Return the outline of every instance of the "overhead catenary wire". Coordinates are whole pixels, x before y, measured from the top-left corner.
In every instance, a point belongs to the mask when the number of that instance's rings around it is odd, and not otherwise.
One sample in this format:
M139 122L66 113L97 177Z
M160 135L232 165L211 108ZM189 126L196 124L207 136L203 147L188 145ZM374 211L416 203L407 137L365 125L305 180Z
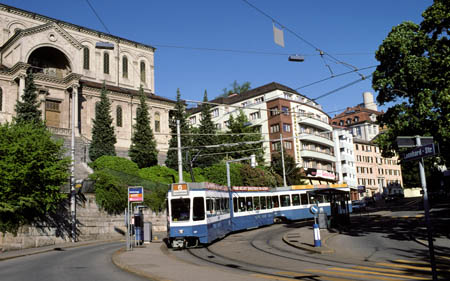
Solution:
M326 55L336 62L342 65L351 69L357 69L356 67L346 62L344 62L336 58L332 55L328 53L317 47L313 44L289 28L273 17L269 15L248 1L246 0L241 0L245 3L257 11L261 14L268 18L273 22L276 23L284 29L286 30L305 43L314 49L320 53L318 54L324 54ZM356 71L359 75L363 75L361 74Z
M317 97L312 99L312 100L316 101L316 100L327 96L337 92L348 87L365 80L371 77L373 74L368 75L370 76L365 76L352 82L338 88L321 95Z

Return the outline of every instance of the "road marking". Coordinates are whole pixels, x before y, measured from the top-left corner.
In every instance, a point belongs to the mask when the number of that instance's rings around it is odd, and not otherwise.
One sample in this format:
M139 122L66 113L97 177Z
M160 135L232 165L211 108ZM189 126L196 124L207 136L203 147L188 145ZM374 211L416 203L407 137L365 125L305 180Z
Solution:
M396 273L404 273L404 271L400 270L391 269L383 268L370 267L362 266L354 266L353 268L359 269L370 270L383 272Z
M406 260L398 259L400 260L395 260L395 262L403 263L412 264L423 264L427 265L431 264L429 262L421 261Z
M357 270L349 268L340 268L334 267L336 268L328 268L331 270L341 271L350 272L361 273L375 275L379 275L391 277L404 278L418 280L427 280L430 278L428 277L417 277L409 275L392 274L388 273L383 273L371 271L363 270Z
M292 281L292 278L284 277L275 276L271 275L261 274L251 274L251 276L259 278L263 278L268 279L277 280ZM310 275L306 276L304 277L309 277Z
M315 273L327 274L329 275L331 274L341 276L345 276L350 277L367 279L384 280L398 280L398 278L393 278L378 276L368 276L366 275L349 273L332 271L327 271L316 269L307 269L304 271ZM405 277L401 276L404 278L408 278L409 277Z
M376 263L376 265L401 268L412 269L424 271L431 271L431 268L429 267L420 267L408 265L401 264L387 263Z
M437 255L436 257L448 260L450 260L450 257L448 256Z
M307 275L297 272L276 272L276 274L278 274L290 276L295 277L293 278L301 280L300 279L309 277L313 278L318 276L316 275ZM322 280L337 281L346 281L349 279L344 279L335 277L325 276L320 276L321 281ZM290 280L292 280L291 278Z

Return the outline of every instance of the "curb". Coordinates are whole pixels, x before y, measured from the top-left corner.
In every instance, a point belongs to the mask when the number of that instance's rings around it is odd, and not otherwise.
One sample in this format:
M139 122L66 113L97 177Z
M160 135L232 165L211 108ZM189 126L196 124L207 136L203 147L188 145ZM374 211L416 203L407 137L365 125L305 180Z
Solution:
M115 251L111 257L111 260L114 265L123 270L130 273L146 278L152 281L170 281L169 279L163 278L159 276L151 274L132 266L126 265L127 264L121 262L118 256L125 252L125 248L122 248L116 251Z
M335 250L328 247L326 243L328 239L329 239L337 235L338 235L338 233L334 233L326 236L323 240L323 246L321 247L317 247L317 248L305 245L303 245L300 243L294 243L289 240L288 235L288 234L283 235L282 240L287 244L296 248L308 251L313 253L326 254L333 253L336 251Z
M34 255L48 252L55 251L63 249L67 249L80 247L87 246L95 244L100 244L104 243L117 242L122 240L120 239L114 239L112 240L101 240L89 242L80 242L80 244L67 244L58 244L50 246L45 246L47 247L45 249L35 248L27 248L32 250L29 251L31 252L23 253L19 253L20 251L27 250L27 249L10 251L10 253L13 253L11 256L3 257L0 256L0 261L8 260L16 258ZM17 251L17 254L15 254L14 255L14 251Z

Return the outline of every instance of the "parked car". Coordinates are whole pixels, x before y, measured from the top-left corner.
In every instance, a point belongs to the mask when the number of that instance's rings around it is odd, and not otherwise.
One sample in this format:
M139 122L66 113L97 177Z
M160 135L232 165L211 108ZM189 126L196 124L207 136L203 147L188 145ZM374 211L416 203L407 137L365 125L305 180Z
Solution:
M365 202L361 200L354 200L356 201L352 201L352 206L353 212L358 212L365 211L366 209L366 202Z

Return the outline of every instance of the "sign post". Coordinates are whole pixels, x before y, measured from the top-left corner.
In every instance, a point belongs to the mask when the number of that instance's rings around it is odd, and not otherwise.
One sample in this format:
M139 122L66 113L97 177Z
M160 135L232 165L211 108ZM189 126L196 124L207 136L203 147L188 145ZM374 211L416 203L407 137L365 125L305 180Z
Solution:
M317 221L317 215L319 211L319 209L318 205L313 205L310 207L310 211L314 216L314 223L313 227L314 241L314 247L321 247L320 229L318 224Z
M413 137L397 137L397 143L398 147L415 147L403 156L403 161L419 160L419 170L422 188L423 188L423 197L425 217L427 227L428 237L428 242L430 259L430 263L432 271L432 276L433 280L437 280L437 275L434 251L433 239L431 229L431 224L429 216L429 207L428 196L425 173L424 166L424 162L423 158L433 156L436 154L435 147L433 141L433 137L423 137L417 136ZM415 141L415 145L413 145L413 140Z
M128 194L127 221L127 242L126 240L127 246L126 244L127 251L132 250L132 243L131 234L132 232L130 219L132 210L130 210L130 204L131 206L133 202L143 202L144 198L144 196L143 187L138 187L134 186L136 187L128 187Z

